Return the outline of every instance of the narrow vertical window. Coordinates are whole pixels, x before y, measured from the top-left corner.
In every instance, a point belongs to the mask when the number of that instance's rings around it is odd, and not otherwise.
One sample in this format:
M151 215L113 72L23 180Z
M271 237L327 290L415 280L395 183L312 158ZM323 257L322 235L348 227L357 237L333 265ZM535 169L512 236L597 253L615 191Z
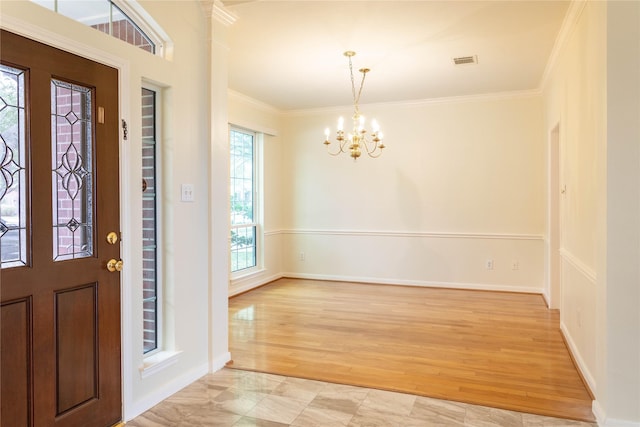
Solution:
M26 156L27 152L25 132L26 126L25 103L25 71L6 66L0 64L0 241L1 245L0 250L2 268L27 265L27 209Z
M257 245L256 194L256 182L255 178L256 164L256 154L255 133L233 128L230 133L230 192L231 214L231 271L235 272L257 266Z
M157 140L156 126L157 122L156 107L156 91L142 87L141 97L142 111L142 216L143 227L142 229L143 283L143 350L145 354L159 348L159 280L158 257L158 223Z

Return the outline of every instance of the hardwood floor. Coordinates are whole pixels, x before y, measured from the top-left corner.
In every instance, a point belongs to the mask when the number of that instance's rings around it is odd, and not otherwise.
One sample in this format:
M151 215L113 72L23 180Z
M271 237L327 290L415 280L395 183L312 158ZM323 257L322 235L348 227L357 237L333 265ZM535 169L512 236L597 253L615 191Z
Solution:
M547 309L540 295L331 282L291 279L282 279L229 300L230 346L234 368L389 390L543 415L589 421L595 420L591 411L591 398L572 361L560 334L558 313Z

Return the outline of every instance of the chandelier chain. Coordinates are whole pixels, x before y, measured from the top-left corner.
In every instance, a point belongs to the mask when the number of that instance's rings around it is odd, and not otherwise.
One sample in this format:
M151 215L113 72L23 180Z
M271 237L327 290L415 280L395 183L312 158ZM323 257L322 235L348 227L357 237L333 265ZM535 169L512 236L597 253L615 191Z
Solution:
M362 73L362 78L357 96L355 90L355 83L353 69L351 56L349 56L349 67L351 79L352 92L354 103L355 108L355 112L359 114L359 102L363 88L366 75L366 71Z

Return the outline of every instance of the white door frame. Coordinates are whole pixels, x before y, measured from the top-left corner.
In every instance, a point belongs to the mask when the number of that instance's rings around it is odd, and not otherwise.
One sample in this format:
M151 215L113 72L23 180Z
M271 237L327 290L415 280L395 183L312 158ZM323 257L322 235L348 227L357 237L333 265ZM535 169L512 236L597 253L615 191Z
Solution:
M547 263L548 267L547 277L548 283L548 304L550 309L560 309L562 301L562 280L561 267L562 263L560 251L562 246L561 193L561 128L559 122L550 131L548 137L548 255Z

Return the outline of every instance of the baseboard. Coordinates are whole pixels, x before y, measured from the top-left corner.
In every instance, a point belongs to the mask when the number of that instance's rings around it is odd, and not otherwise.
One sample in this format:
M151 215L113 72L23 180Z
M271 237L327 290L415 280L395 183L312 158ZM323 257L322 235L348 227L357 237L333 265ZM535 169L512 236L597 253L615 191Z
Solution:
M139 400L132 403L131 407L125 409L124 420L128 421L138 416L182 389L205 375L209 372L209 363L205 363L191 370L156 389L151 393Z
M593 400L592 403L592 411L596 419L596 421L599 427L604 427L604 423L606 419L606 415L603 409L600 404L597 400Z
M592 410L596 418L597 423L599 427L640 427L640 421L631 421L615 419L607 419L605 412L597 400L595 400L592 406Z
M231 297L236 296L254 289L276 280L281 278L284 276L281 274L275 274L270 276L265 277L261 275L259 276L251 277L248 279L243 279L241 278L234 281L232 279L231 283L228 296Z
M308 274L304 273L284 272L281 277L301 279L339 281L378 284L423 287L432 287L458 289L475 290L541 294L544 292L542 287L524 287L505 285L473 283L443 282L412 280L394 279L388 279L365 277Z
M592 396L595 396L596 387L596 383L581 355L572 337L564 323L561 320L560 325L560 329L562 334L571 354L571 356L579 372L586 384Z
M549 289L543 289L541 294L544 300L547 307L547 308L551 309L550 303L549 302L550 300L548 290Z
M223 368L231 359L231 354L230 352L226 352L220 356L210 361L210 372L215 372Z

